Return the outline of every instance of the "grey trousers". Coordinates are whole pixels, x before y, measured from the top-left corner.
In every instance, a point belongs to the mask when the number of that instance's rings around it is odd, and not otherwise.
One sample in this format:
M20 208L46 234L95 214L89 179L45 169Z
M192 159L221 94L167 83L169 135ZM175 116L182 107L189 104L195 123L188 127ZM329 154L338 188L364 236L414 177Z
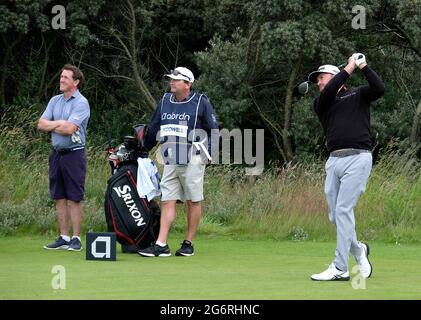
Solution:
M372 167L372 153L360 153L360 154L344 157L329 157L325 167L327 175L325 182L325 194L327 199L329 210L329 220L336 225L337 237L337 243L334 263L337 268L343 271L348 271L349 252L357 259L362 253L362 247L356 236L355 226L354 209L360 196L365 190L366 186Z

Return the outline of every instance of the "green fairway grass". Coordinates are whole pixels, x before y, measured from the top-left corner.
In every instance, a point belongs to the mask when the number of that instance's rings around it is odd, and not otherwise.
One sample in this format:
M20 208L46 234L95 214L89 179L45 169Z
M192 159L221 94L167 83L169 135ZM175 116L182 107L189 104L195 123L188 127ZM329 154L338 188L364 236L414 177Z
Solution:
M169 243L173 256L166 258L145 258L135 254L122 254L118 244L116 262L92 261L85 261L85 252L47 251L41 247L54 240L40 236L28 237L1 237L0 242L0 299L159 299L358 299L421 299L421 245L399 245L380 243L371 243L371 259L374 269L372 277L365 282L365 290L357 274L350 274L351 280L347 282L315 282L310 280L310 275L324 270L332 260L336 243L330 242L256 240L239 240L226 237L199 236L195 243L196 255L192 257L178 257L174 256L182 236L173 235ZM57 265L65 267L66 289L53 289L52 282L56 274L52 274L52 268ZM350 261L350 271L355 264L351 256Z

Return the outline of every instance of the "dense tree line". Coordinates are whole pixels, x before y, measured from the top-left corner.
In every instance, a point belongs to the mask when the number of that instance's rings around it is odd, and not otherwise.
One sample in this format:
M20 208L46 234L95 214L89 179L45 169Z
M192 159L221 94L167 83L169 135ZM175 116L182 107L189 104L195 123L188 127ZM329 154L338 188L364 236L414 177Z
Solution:
M346 0L304 1L296 0L218 0L123 0L119 1L97 0L52 1L44 0L1 0L0 5L0 116L3 122L2 127L16 114L24 113L39 116L51 96L58 93L59 69L66 63L72 63L80 67L85 73L87 80L82 90L91 103L90 135L105 138L109 130L115 136L125 136L132 124L147 121L161 96L168 86L162 75L178 65L189 67L198 77L195 87L207 93L215 107L222 128L266 128L267 159L279 159L283 162L305 158L312 155L324 155L325 151L322 130L312 110L312 99L317 93L314 87L308 96L299 98L293 88L313 70L324 63L341 64L354 52L364 52L370 65L379 73L386 83L386 95L373 105L373 136L377 151L392 139L398 139L400 149L420 143L421 89L421 0L372 0L361 4L365 10L365 28L355 29L351 23L358 13L352 10L357 2ZM56 15L51 10L56 4L65 7L65 29L53 29L52 21ZM361 84L364 80L358 73L349 80L351 85Z

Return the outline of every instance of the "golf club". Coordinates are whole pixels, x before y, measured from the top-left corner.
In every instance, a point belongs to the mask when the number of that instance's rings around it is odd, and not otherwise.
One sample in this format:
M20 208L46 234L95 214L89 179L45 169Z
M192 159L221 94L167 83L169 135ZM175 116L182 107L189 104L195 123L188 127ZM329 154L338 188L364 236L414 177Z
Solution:
M298 92L300 95L304 95L308 93L309 87L309 79L306 80L308 81L305 81L299 84L297 88ZM346 63L343 63L337 66L340 69L346 66L347 65L347 61ZM361 54L358 58L358 59L362 57Z

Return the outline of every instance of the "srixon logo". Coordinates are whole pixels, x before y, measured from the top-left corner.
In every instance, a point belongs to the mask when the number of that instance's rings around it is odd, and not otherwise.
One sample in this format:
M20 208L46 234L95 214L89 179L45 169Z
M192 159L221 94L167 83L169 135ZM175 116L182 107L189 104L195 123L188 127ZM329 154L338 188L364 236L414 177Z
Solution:
M127 185L125 185L121 187L114 187L113 189L117 194L119 198L122 198L132 216L137 224L138 228L139 227L146 224L143 219L142 216L135 203L130 192L131 192L131 188Z

